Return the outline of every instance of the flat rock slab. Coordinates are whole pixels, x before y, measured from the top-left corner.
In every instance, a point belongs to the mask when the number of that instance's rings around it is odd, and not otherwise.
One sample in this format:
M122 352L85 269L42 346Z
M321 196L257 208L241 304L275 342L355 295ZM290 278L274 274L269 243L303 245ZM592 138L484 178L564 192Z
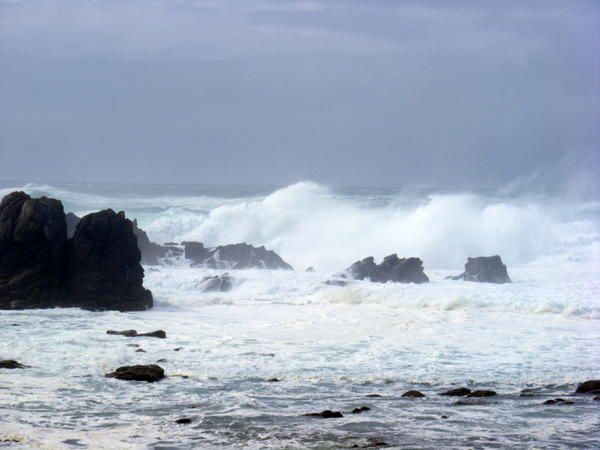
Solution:
M342 413L338 411L324 410L325 411L315 413L311 413L303 414L308 417L327 418L342 418L343 414Z
M111 330L107 330L105 334L114 335L121 335L127 337L154 337L164 339L167 337L166 332L162 330L158 330L151 332L143 333L139 333L135 330L125 330L119 331Z
M157 382L165 377L163 368L157 365L151 364L153 365L143 365L123 366L118 368L113 372L106 374L106 377L111 378L116 378L121 380L136 381Z

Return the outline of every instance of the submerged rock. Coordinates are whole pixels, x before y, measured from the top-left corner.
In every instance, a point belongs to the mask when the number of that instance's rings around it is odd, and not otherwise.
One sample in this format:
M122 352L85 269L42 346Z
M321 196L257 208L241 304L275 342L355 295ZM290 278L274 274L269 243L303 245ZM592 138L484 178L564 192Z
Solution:
M422 283L430 281L423 271L423 266L422 261L418 258L398 258L397 254L392 254L385 257L381 264L377 265L374 261L374 257L368 257L356 262L349 267L346 271L352 278L360 280L368 279L373 282L379 282L384 283L389 281L393 282L408 283Z
M160 366L152 364L153 365L143 365L123 366L118 368L113 372L106 374L106 377L111 378L116 378L121 380L136 381L157 382L165 377L164 371Z
M425 395L419 391L415 390L410 390L401 395L403 396L401 397L408 398L421 398L425 397Z
M139 333L135 330L131 329L132 330L125 330L119 331L111 330L107 330L105 334L114 335L120 335L128 337L154 337L163 339L167 337L165 330L158 330L150 332L144 333Z
M589 380L580 384L576 390L575 393L580 394L600 394L600 380Z
M88 215L81 219L72 238L69 243L67 281L67 301L65 306L78 306L85 309L131 311L144 310L153 307L152 293L142 286L144 272L140 262L141 256L131 221L125 218L124 212L116 213L109 209Z
M549 405L560 404L569 405L574 404L574 402L569 400L565 400L561 398L558 398L554 399L550 399L543 402L544 405Z
M324 284L331 286L346 287L349 283L349 281L343 278L333 278L335 279L331 279L324 281Z
M207 268L228 270L251 269L276 269L293 270L292 266L288 264L278 255L273 251L268 250L263 246L257 247L244 243L225 245L212 248L206 248L202 243L196 242L184 242L184 254L186 259L190 259L193 266L202 266Z
M352 414L359 414L367 411L371 411L369 410L372 409L366 406L361 406L363 407L355 408L352 410Z
M342 413L338 411L324 410L324 411L316 413L308 413L303 415L310 417L329 418L342 418L343 414Z
M495 396L498 394L494 391L490 390L476 390L467 395L467 397L471 398L475 398L488 397Z
M23 192L14 192L4 197L0 203L0 309L19 309L56 307L62 303L64 296L64 279L67 254L66 250L67 234L65 216L61 201L45 197L34 199Z
M500 256L496 255L495 256L483 257L477 257L473 258L469 257L465 266L465 271L456 277L448 277L455 280L460 280L480 282L497 283L510 283L511 281L508 275L506 266L504 265Z
M175 421L178 424L190 424L192 421L192 419L190 418L180 418Z
M449 396L465 396L470 394L471 390L467 388L462 387L460 388L452 389L438 395Z
M0 368L7 369L23 369L30 366L27 366L23 364L22 364L15 360L0 360Z
M205 277L202 281L203 285L201 292L203 293L210 292L226 292L231 290L233 286L233 278L226 273L225 274Z

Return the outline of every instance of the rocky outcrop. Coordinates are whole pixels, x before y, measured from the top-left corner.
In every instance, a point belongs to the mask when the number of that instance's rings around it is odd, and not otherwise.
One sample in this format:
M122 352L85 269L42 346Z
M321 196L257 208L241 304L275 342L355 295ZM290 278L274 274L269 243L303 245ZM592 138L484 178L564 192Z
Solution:
M64 296L64 284L67 234L65 216L61 202L57 200L45 197L34 199L23 192L13 192L2 199L0 203L0 309L19 309L59 306Z
M600 380L589 380L580 384L576 390L575 393L580 394L600 394Z
M257 247L244 243L226 245L209 248L198 242L184 242L184 254L185 258L191 260L192 266L202 266L206 268L228 270L253 269L276 269L293 270L292 266L288 264L278 255L273 251L268 250L263 246Z
M203 286L201 292L205 293L208 292L226 292L231 290L233 286L233 279L226 272L225 274L205 277L202 281Z
M410 390L401 395L403 396L401 397L408 398L424 398L425 396L424 394L419 391L415 390Z
M500 256L494 255L495 256L483 257L477 257L473 258L469 257L465 266L465 270L462 274L450 278L454 280L459 280L494 283L511 283L506 266L504 265Z
M160 258L163 258L171 256L179 256L183 253L182 249L173 245L161 245L151 241L150 240L146 232L138 226L136 218L132 221L133 227L133 232L137 237L137 241L141 254L141 263L145 265L160 265Z
M472 398L478 398L495 396L498 394L494 391L490 390L475 390L467 395L467 397Z
M392 254L385 257L381 264L376 264L373 257L368 257L356 262L349 267L346 271L352 278L360 280L368 279L373 282L379 282L383 283L387 282L414 283L422 283L430 281L423 271L423 266L422 261L418 258L398 258L397 254Z
M142 365L124 366L117 368L115 371L104 375L108 378L113 378L130 381L138 381L155 382L159 381L165 377L164 371L160 366L152 364L153 365Z
M66 290L67 299L66 306L77 306L85 309L131 311L144 310L153 307L152 294L142 286L144 272L140 264L141 255L131 221L125 218L124 212L115 213L112 209L109 209L87 215L80 221L72 238L69 242Z

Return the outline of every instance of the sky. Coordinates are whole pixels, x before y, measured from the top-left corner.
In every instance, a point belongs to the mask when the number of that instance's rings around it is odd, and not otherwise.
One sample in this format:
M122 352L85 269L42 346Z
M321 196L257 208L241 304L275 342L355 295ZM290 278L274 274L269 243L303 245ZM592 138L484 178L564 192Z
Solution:
M0 180L59 182L118 182L283 185L306 179L341 186L430 186L438 188L489 188L540 179L539 172L561 173L560 164L575 173L600 169L600 1L559 0L445 1L284 0L202 1L180 0L0 0Z

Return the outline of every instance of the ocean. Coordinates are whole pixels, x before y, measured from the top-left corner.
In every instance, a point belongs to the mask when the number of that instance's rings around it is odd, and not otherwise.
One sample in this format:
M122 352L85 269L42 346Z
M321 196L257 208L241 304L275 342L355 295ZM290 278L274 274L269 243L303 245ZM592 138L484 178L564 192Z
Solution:
M223 272L192 267L184 259L168 258L159 266L145 267L145 286L154 292L155 308L144 312L92 312L75 309L0 311L0 359L17 359L31 368L0 372L0 448L154 448L366 448L386 443L389 448L597 448L600 437L600 403L589 396L570 396L581 381L600 378L600 201L556 195L432 192L420 189L331 188L308 181L284 187L82 184L0 183L0 196L21 189L33 196L48 195L62 200L66 211L81 215L102 209L124 210L157 243L197 240L208 246L241 242L268 247L293 266L296 271L232 270L234 289L223 293L200 293L203 277ZM324 284L357 260L372 255L378 260L391 253L422 258L430 283L417 285L355 281L343 287ZM467 257L500 254L514 283L502 285L447 280L446 276L461 273ZM159 359L168 377L158 383L126 382L103 377L120 365L156 363ZM498 396L466 400L437 394L459 386L497 391ZM133 329L143 332L164 329L168 339L135 338L107 335L106 330ZM324 410L342 411L343 418L322 419L303 415ZM573 400L574 404L544 405L544 401L558 397ZM402 398L407 390L420 390L426 398ZM358 414L351 411L364 405L371 410ZM183 417L192 419L190 424L176 424ZM528 388L534 396L520 396Z

